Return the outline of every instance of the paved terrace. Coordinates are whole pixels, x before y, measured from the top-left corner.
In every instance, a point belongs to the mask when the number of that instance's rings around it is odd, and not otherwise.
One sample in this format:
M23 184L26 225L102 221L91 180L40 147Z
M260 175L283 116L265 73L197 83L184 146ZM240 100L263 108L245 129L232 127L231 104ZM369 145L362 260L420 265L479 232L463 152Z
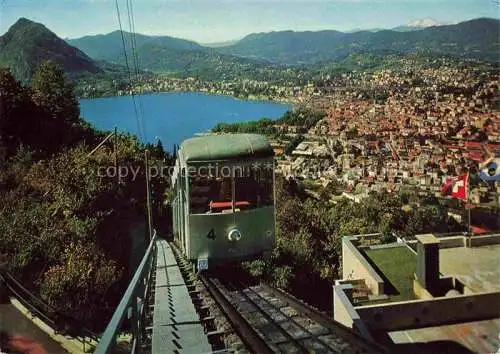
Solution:
M462 247L460 248L452 248L440 249L439 255L440 259L440 272L445 276L453 276L457 278L474 292L491 291L500 291L500 244L491 245L469 248Z
M452 348L455 353L494 353L500 351L500 318L491 320L471 322L467 323L394 332L389 335L395 343L404 343L408 345L408 350L417 349L420 344L422 351L438 352L444 348L444 343L454 342L456 346ZM465 247L441 248L439 252L439 269L442 276L452 276L457 278L475 293L493 291L500 291L500 243L469 248ZM434 343L426 348L424 343ZM492 304L492 306L500 306L500 304ZM443 345L442 349L438 345Z
M371 235L359 235L343 239L343 250L344 284L359 279L366 281L373 294L377 295L381 292L389 297L385 299L379 297L374 301L362 301L370 306L354 306L349 314L349 308L342 308L342 295L334 291L339 307L336 311L336 319L345 320L346 314L352 318L346 323L357 328L362 328L361 323L367 325L378 340L385 341L383 332L389 335L395 345L394 352L411 353L500 353L500 303L495 300L488 302L481 299L488 293L494 297L500 292L500 235L478 236L475 240L464 239L461 235L440 238L439 261L440 278L454 277L466 286L469 291L456 297L456 305L450 302L454 296L437 298L430 300L412 300L417 297L412 293L416 254L404 245L388 245L384 248L376 247L358 249L359 254L355 254L358 237L367 237ZM370 307L375 307L386 324L386 331L377 332ZM420 324L403 330L404 325L398 328L395 323L403 322L413 318L429 322L423 329ZM481 320L480 311L487 311L498 314L497 318ZM464 317L464 322L454 324L446 323L455 316ZM470 296L470 305L459 299ZM468 310L464 311L464 306L473 310L468 316ZM472 247L464 247L472 240ZM434 301L440 301L440 305L433 305ZM368 270L369 265L373 266L373 271ZM382 287L380 281L384 282Z

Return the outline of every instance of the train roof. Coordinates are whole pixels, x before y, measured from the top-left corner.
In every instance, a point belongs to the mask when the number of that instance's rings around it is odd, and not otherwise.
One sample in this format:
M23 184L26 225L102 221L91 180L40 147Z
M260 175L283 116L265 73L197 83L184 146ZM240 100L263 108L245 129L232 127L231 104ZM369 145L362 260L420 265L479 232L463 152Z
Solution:
M274 152L270 144L264 136L256 134L226 134L224 135L211 135L192 138L185 140L181 145L179 152L180 157L186 162L236 159L245 158L250 158L269 157L274 156Z

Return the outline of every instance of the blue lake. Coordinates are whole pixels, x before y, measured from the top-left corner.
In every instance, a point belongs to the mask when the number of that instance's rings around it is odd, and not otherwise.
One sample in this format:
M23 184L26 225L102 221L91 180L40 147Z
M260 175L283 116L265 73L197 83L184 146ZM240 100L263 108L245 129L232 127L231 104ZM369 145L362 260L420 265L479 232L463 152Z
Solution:
M142 141L153 142L160 138L166 150L171 150L174 143L180 144L184 139L191 137L196 133L208 131L220 122L231 123L259 119L263 117L274 119L281 117L287 110L291 109L291 105L262 101L245 101L226 96L189 92L184 93L159 93L142 95L135 98L138 114L142 114L142 123L138 124L134 110L132 96L111 97L95 99L80 99L81 116L99 129L112 130L116 125L120 131L132 133L140 137Z

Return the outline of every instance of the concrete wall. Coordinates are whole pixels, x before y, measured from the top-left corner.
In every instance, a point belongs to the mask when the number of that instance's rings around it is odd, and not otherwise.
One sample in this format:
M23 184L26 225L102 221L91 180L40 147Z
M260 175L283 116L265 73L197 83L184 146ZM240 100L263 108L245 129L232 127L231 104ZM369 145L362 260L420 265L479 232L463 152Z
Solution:
M353 287L360 286L364 286L366 285L364 279L360 279L348 280L341 279L343 280L335 280L335 285L344 285L344 284L348 285L352 285Z
M457 279L453 277L441 277L437 283L433 293L429 292L428 289L425 289L420 282L416 279L413 280L413 290L418 299L433 299L437 297L442 297L446 295L450 290L455 290L460 295L465 294L469 294L473 293L469 291L467 292L464 284Z
M343 280L356 279L364 279L367 286L375 295L379 295L383 294L384 284L383 280L359 251L356 247L356 237L343 237L342 242L342 276Z
M370 239L374 238L375 239L379 238L382 234L380 233L373 233L369 234L361 234L351 235L347 237L354 238L359 238Z
M334 320L344 325L349 328L353 329L369 340L373 340L369 332L354 308L352 304L352 286L349 284L333 285L333 306Z
M439 244L439 248L441 249L446 248L465 247L465 241L464 236L459 236L443 237L439 238L440 243Z
M440 236L438 238L440 242L438 247L441 249L447 248L466 247L469 245L469 238L470 240L470 247L475 247L479 246L496 244L500 244L500 234L491 234L487 235L475 235L471 237L462 235ZM417 241L408 241L408 243L414 243Z
M414 279L413 282L413 290L418 299L423 299L427 300L429 299L433 299L434 297L429 291L422 286L418 280Z
M470 246L473 247L481 246L486 245L499 244L500 242L500 237L499 233L494 235L488 235L478 236L478 235L470 237Z
M392 303L386 304L355 307L357 313L369 330L395 331L408 329L459 323L477 321L498 318L500 313L500 292L490 292L486 293L477 293L473 295L460 295L452 297L443 297L430 300L418 300Z

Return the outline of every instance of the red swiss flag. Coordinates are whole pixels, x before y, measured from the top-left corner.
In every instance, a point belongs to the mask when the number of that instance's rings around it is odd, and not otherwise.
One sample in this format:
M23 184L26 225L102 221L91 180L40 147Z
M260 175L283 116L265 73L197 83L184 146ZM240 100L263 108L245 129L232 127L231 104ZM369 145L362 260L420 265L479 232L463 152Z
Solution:
M469 175L467 173L462 175L454 177L448 178L445 181L440 191L444 194L450 195L454 198L458 199L467 200L467 192Z

